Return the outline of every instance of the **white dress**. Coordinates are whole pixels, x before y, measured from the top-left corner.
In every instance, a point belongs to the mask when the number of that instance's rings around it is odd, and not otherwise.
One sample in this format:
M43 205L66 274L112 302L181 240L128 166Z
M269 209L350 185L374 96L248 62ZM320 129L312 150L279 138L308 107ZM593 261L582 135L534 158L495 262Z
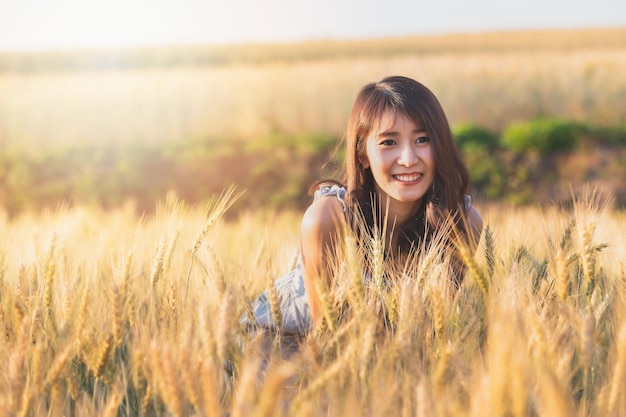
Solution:
M286 275L276 280L274 284L278 296L282 318L281 332L285 334L303 335L310 329L312 322L308 297L306 293L303 277L301 261L299 258L296 267ZM270 302L266 290L252 303L253 315L253 324L244 318L243 324L261 329L276 330L276 326L272 315ZM345 199L346 189L337 185L323 185L314 193L314 201L320 198L334 196L340 201L345 211Z

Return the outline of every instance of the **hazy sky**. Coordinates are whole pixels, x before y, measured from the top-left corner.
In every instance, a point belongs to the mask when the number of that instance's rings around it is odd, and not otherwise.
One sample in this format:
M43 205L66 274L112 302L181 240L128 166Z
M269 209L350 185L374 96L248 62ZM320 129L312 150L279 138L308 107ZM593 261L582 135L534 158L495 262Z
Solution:
M289 41L326 38L364 38L450 32L483 31L498 29L525 29L616 26L626 26L626 0L433 0L428 1L408 0L120 0L0 0L0 50L39 49L87 47L117 47L149 45L262 41Z

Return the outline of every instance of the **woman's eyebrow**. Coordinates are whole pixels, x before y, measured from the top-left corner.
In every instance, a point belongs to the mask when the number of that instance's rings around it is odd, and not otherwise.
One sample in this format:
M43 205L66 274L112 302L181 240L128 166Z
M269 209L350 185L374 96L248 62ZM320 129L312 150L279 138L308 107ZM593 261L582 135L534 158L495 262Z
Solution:
M377 134L377 137L395 136L399 136L400 134L401 133L390 129L388 130L382 131ZM417 128L412 130L411 134L420 134L427 133L426 129L417 127L419 128Z

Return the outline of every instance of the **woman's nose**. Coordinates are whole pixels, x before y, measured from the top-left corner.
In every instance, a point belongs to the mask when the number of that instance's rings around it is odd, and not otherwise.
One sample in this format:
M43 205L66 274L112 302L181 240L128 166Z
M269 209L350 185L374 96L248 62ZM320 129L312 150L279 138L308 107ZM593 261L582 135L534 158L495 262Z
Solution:
M404 145L401 149L397 161L398 165L405 166L409 167L417 163L418 159L419 159L416 151L412 145L412 143Z

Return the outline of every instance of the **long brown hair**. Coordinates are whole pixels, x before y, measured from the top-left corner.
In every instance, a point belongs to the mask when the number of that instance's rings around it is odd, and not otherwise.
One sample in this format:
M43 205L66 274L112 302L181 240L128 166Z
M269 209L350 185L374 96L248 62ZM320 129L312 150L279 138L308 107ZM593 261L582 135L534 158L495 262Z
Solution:
M392 76L363 87L357 96L350 115L344 139L346 144L345 181L348 192L347 204L352 213L361 212L369 226L371 234L376 215L371 207L376 192L374 179L370 170L363 167L362 162L367 137L377 128L384 113L390 111L397 114L403 114L427 132L432 148L435 172L433 184L422 200L423 204L415 218L396 228L401 233L400 248L406 250L417 243L426 243L447 215L454 218L459 230L465 235L464 205L469 186L469 174L453 139L447 118L438 100L432 92L422 84L410 78L401 76Z

